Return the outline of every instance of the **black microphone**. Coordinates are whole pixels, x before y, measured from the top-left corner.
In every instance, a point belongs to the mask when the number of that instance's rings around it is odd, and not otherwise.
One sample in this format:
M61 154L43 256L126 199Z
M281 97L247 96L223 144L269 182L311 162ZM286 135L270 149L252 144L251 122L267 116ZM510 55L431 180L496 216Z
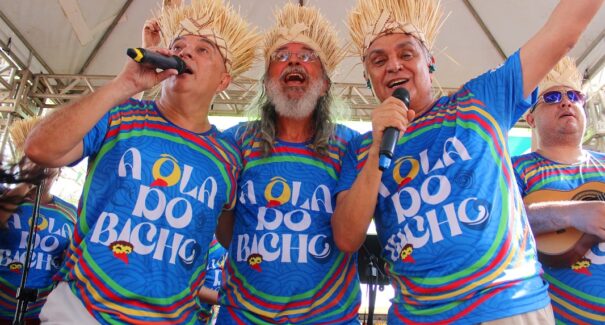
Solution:
M399 137L399 129L392 127L387 127L384 132L381 143L380 147L379 156L379 168L382 172L389 167L391 163L395 146ZM393 92L392 96L400 100L408 107L410 100L409 92L404 88L398 88Z
M177 56L165 56L156 52L148 51L142 48L128 48L127 51L127 55L133 59L136 62L143 64L148 64L152 66L163 70L170 69L176 69L180 75L181 74L186 71L187 68L185 63L182 59Z

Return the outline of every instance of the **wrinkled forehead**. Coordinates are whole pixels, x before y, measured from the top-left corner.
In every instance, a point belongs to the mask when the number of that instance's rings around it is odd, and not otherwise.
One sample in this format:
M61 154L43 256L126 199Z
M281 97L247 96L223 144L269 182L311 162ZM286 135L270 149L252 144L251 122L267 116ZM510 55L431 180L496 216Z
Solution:
M296 42L291 42L282 45L275 49L273 53L280 51L305 51L303 50L314 52L312 51L316 51L311 47L313 46L304 43Z
M424 48L422 42L412 35L403 33L390 33L386 34L383 34L375 38L370 44L366 50L363 59L364 60L372 55L378 54L382 54L387 53L394 50L398 50L407 48L416 50L421 52Z
M198 35L194 35L191 34L187 35L182 35L177 37L172 40L170 44L170 48L172 48L175 44L176 43L180 41L187 42L194 42L208 44L212 49L217 51L219 50L217 44L212 41L208 38L204 36Z

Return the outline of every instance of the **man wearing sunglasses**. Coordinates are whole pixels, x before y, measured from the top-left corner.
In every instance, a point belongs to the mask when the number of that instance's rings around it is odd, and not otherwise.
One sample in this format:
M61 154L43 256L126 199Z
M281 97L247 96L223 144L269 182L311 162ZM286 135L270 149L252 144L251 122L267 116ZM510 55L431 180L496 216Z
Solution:
M335 202L331 193L336 185L346 145L357 133L334 122L330 77L342 56L334 28L312 7L303 7L290 3L276 14L277 25L266 33L264 47L265 72L261 94L251 106L258 111L256 119L229 129L224 133L234 137L242 153L243 170L238 181L238 201L232 217L221 216L217 236L223 245L229 248L228 258L225 264L224 279L219 295L220 308L217 324L264 324L268 323L291 324L359 324L357 314L360 302L360 289L356 266L355 255L341 252L334 243L330 222Z
M603 200L605 188L605 154L582 149L582 139L586 128L585 97L580 91L582 78L571 59L565 58L550 73L540 85L542 91L536 104L527 115L527 121L537 138L535 152L512 158L518 184L526 205L528 218L537 243L544 269L544 278L550 283L549 288L555 318L559 323L592 324L605 322L605 291L601 289L605 280L605 204ZM560 247L559 252L577 252L577 254L560 254L553 250L553 241Z

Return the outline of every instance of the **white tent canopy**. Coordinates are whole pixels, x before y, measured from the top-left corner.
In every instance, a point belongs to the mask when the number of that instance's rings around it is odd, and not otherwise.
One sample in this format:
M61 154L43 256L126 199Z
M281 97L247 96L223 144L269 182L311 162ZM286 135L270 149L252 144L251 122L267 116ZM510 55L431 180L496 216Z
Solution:
M144 22L163 2L159 0L27 0L11 1L0 1L0 44L5 51L9 51L34 73L101 75L116 75L126 59L125 49L140 45L140 32ZM504 1L458 0L441 0L445 9L450 14L436 42L435 51L437 63L436 79L441 87L455 88L465 81L480 73L497 66L529 39L546 20L549 14L556 5L557 0L508 0ZM594 77L605 64L605 10L602 9L570 54L578 59L580 67L587 71L587 77ZM263 30L273 24L272 10L281 7L288 0L229 0L248 20ZM303 0L304 5L316 5L337 27L343 44L349 40L344 21L355 0ZM358 58L349 58L340 66L336 82L362 83L362 73ZM246 75L256 79L262 71L258 67Z

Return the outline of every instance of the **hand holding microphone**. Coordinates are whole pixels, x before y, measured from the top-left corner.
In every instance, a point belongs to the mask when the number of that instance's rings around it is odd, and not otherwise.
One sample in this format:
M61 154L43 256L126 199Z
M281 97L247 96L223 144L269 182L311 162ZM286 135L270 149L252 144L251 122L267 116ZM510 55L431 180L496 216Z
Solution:
M387 127L384 132L381 143L380 147L379 156L379 168L382 172L389 167L393 158L393 154L397 141L399 137L399 129L392 127ZM398 88L393 92L392 96L402 101L408 108L410 100L409 92L404 88Z
M152 66L163 70L170 69L174 69L178 71L178 74L181 74L187 70L187 66L183 60L177 56L165 56L161 54L146 50L142 48L128 48L127 51L127 55L130 57L136 62L143 64L148 64Z

